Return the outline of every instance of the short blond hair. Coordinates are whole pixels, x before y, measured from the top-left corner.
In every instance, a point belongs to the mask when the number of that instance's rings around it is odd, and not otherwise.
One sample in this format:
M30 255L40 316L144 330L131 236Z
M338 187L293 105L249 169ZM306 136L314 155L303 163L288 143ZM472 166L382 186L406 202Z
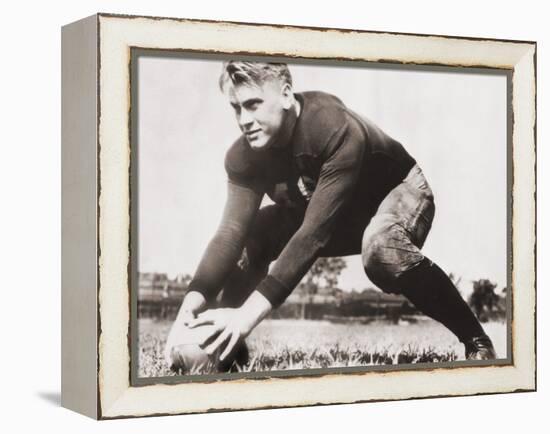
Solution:
M256 62L234 61L227 61L223 63L222 72L219 79L219 88L223 93L226 85L229 81L234 85L245 84L262 86L265 82L272 80L277 80L284 84L288 84L292 87L292 77L286 63L270 63Z

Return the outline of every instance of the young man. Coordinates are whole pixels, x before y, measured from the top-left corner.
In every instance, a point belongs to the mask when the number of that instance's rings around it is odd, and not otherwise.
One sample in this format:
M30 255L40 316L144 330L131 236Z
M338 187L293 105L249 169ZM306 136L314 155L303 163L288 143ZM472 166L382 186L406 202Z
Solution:
M220 226L207 248L191 283L167 342L167 355L172 358L177 334L185 327L212 326L202 344L208 354L219 354L222 361L236 357L236 349L240 348L246 358L244 339L271 310L281 305L318 257L361 254L365 271L370 280L385 292L404 294L420 311L445 325L465 346L466 359L491 359L496 357L492 343L448 276L420 251L431 227L435 209L433 194L418 164L402 145L387 135L370 121L357 115L334 96L321 92L293 93L291 76L286 64L229 61L225 63L219 84L232 106L242 134L227 152L225 162L228 179L228 196ZM205 310L223 288L221 308ZM259 209L265 193L276 203Z

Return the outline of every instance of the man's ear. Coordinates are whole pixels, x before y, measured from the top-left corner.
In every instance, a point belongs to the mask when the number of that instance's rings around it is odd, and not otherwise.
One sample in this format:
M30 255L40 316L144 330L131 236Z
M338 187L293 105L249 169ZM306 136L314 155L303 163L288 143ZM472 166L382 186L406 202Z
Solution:
M281 89L281 94L283 105L284 110L289 110L293 105L293 91L292 86L288 83L284 83Z

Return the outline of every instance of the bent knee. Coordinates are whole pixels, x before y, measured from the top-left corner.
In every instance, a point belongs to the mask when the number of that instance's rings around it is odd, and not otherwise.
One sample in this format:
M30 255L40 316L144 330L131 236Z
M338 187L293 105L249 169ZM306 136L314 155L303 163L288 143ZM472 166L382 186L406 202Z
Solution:
M412 243L403 229L396 225L393 225L382 230L372 231L366 231L363 239L362 254L362 261L365 272L369 280L385 292L400 292L396 285L397 279L406 271L414 267L424 259L424 257L420 250Z
M370 237L363 243L362 256L363 267L368 278L376 285L382 289L388 288L397 277L395 268L393 265L396 261L392 257L392 252L387 247L387 241L386 236L382 233Z

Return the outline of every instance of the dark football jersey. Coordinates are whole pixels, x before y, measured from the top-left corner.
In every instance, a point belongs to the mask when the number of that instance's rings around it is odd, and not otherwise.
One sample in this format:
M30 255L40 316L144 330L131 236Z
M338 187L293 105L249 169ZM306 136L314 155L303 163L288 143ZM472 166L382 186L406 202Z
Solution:
M299 282L333 236L337 236L340 228L345 227L348 234L355 234L359 246L361 234L385 196L405 178L416 162L401 144L386 134L373 123L349 109L335 96L321 92L305 92L294 94L301 105L301 112L297 120L289 143L283 147L273 146L264 150L252 149L244 135L236 140L226 153L225 166L230 184L239 185L239 193L228 196L228 201L241 201L243 206L227 204L223 219L238 222L249 221L259 198L266 194L277 204L302 210L304 214L302 225L288 243L265 279L257 288L275 305L281 304ZM236 239L243 234L238 231L223 231L227 235L215 237L217 246L208 247L190 287L210 297L219 291L239 254ZM237 247L230 250L229 245Z

